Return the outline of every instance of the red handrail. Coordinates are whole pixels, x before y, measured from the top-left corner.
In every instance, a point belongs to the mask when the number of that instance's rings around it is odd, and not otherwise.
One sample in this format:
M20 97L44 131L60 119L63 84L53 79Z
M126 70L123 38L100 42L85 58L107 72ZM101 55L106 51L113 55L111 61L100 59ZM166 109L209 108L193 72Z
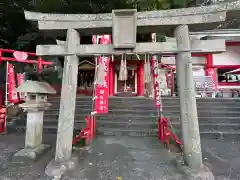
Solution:
M159 116L158 125L158 136L160 141L164 144L166 144L166 145L169 150L170 146L170 138L172 138L176 143L176 144L180 146L182 143L182 142L178 137L178 136L171 131L169 127L169 119L163 116L161 116L160 118Z
M80 139L84 139L86 143L87 144L91 143L91 142L95 136L96 128L96 118L92 116L85 116L85 119L86 127L73 139L72 144L73 145L77 143Z

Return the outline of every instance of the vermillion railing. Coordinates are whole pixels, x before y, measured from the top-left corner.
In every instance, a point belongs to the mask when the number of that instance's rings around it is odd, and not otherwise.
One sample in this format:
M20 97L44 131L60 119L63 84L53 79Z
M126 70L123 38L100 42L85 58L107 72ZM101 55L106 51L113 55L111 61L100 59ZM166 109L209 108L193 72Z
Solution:
M15 80L11 81L16 83L15 78L14 66L10 64L9 62L14 62L32 64L37 64L38 73L39 71L40 73L43 69L44 65L50 65L53 63L44 61L41 57L36 56L36 53L19 51L8 49L1 49L0 47L0 64L5 61L6 61L6 74L5 93L5 105L1 104L0 111L0 133L2 133L6 131L6 125L7 111L7 107L9 103L8 98L9 95L13 95L8 93L9 91L9 87L16 87L16 84L9 84L9 74L8 70L10 66L11 65L12 75L11 73L13 79ZM18 97L14 100L19 99L18 101L10 102L11 103L17 103L21 100ZM15 92L14 91L15 95L20 96ZM1 97L1 99L4 99L4 97ZM4 95L2 92L2 96Z
M160 141L164 144L166 148L170 150L171 148L170 149L171 140L173 140L178 147L178 149L181 149L182 142L178 137L171 123L169 118L168 118L164 115L163 110L162 96L161 91L159 86L160 85L155 84L155 86L157 85L158 87L159 88L154 88L155 91L159 91L160 92L154 93L158 95L155 100L157 102L156 106L158 110L158 137ZM164 68L168 69L168 72L166 74L167 88L171 89L171 96L173 96L174 92L174 71L177 70L173 67L160 62L158 64L158 68ZM159 76L155 74L154 77ZM156 61L158 60L156 59L152 59ZM169 72L170 74L170 80L169 78Z

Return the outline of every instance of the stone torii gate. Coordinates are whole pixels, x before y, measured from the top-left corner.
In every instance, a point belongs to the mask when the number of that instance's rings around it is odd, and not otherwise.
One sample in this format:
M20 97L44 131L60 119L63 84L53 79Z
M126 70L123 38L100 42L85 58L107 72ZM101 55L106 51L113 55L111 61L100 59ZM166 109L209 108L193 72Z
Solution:
M52 14L31 12L25 11L25 16L27 20L38 21L39 30L53 30L57 31L67 30L67 36L65 44L57 45L37 45L37 55L42 56L46 55L59 56L65 56L62 85L60 108L58 123L58 130L55 157L53 161L47 166L46 172L49 176L72 167L71 154L72 156L72 143L74 120L77 82L78 64L78 56L109 55L132 54L151 54L155 55L159 54L163 55L176 54L176 60L178 87L180 93L182 138L184 145L184 159L186 164L191 167L199 170L203 167L200 139L197 110L193 78L192 67L191 53L215 53L225 51L225 40L190 40L189 33L189 29L200 30L216 27L218 22L225 21L227 11L236 10L240 9L240 1L229 3L224 3L219 5L159 11L139 12L135 10L113 10L112 13L104 14ZM136 43L136 32L140 33L145 32L159 32L171 27L175 28L174 32L177 42L145 43ZM80 45L80 35L93 34L103 34L112 33L113 37L113 44L109 45ZM208 27L203 25L208 23Z

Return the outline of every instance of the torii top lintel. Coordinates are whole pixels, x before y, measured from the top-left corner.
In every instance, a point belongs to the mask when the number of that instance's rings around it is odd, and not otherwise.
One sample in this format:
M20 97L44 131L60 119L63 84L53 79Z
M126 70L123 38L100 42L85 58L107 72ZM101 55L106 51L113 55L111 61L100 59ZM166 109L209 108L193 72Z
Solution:
M214 23L218 22L225 21L226 17L226 12L236 10L240 10L240 0L232 2L206 6L187 8L167 10L157 11L137 12L137 19L136 24L138 28L138 31L158 32L160 28L179 25L180 24L187 24L191 26L199 24ZM111 32L112 24L112 13L98 14L55 14L41 13L25 11L25 18L28 20L38 21L39 29L44 30L50 30L73 29L77 29L81 32L87 33L89 32L97 33L105 32L103 33ZM91 31L88 30L91 29Z

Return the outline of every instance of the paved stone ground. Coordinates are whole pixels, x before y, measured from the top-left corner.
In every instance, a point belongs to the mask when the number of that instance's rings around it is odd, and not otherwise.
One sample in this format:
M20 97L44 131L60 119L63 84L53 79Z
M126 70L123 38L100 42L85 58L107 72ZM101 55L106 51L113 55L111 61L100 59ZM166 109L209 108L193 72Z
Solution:
M211 140L203 139L202 142L203 155L205 159L204 160L205 164L209 167L215 176L216 180L240 180L240 141L219 140Z
M188 180L173 163L174 156L169 153L163 148L159 142L152 138L108 137L100 137L95 140L90 148L87 152L80 153L78 150L75 154L79 155L79 163L76 169L68 173L61 178L61 180L113 180L118 178L124 180ZM11 162L12 155L18 150L24 147L24 136L21 134L10 134L12 135L0 136L0 180L49 180L54 178L49 178L44 175L44 169L49 161L51 160L54 154L54 150L50 151L40 160L36 163L30 164L15 164ZM213 172L217 180L240 180L240 158L239 154L240 150L240 142L232 142L221 140L210 140L202 139L203 154L205 163ZM53 144L56 138L49 135L43 138L45 142Z

